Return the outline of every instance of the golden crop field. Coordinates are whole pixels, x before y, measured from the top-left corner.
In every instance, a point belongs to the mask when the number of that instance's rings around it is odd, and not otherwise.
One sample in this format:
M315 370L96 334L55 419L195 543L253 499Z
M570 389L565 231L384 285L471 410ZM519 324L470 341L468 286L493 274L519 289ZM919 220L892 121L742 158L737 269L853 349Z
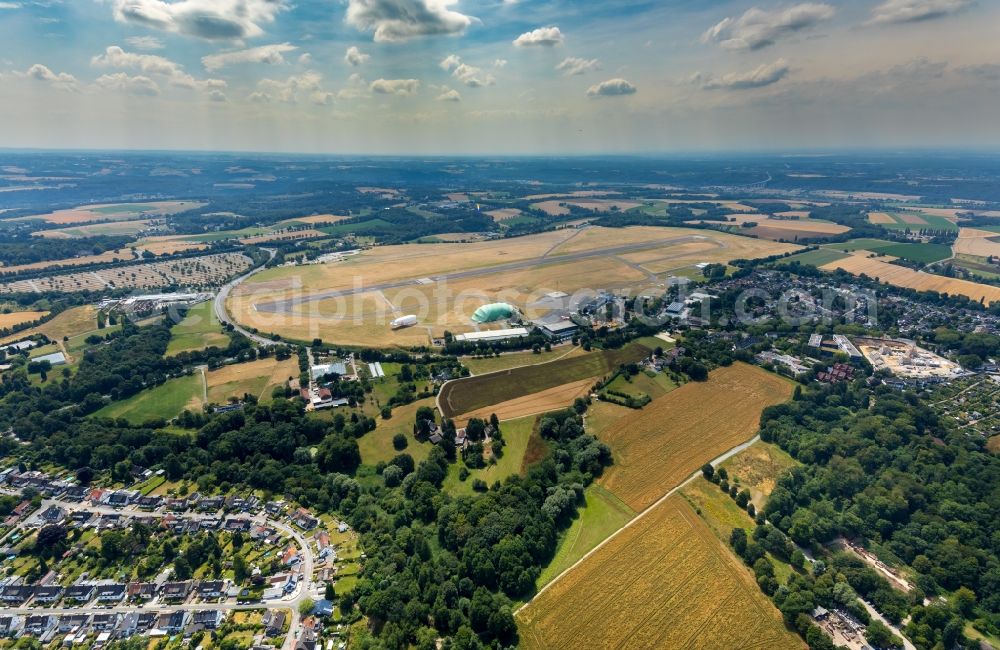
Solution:
M572 382L525 396L486 407L460 415L455 418L457 422L464 422L473 417L487 419L495 413L500 420L509 420L549 412L570 406L576 398L585 396L599 377L593 377Z
M713 458L752 438L758 427L760 414L765 407L783 402L791 396L792 386L789 381L754 366L738 363L712 371L706 382L691 382L649 403L646 407L616 421L598 434L601 440L611 446L615 462L598 481L635 510L642 511Z
M244 393L254 394L263 402L269 401L272 389L283 385L286 381L299 375L298 360L293 358L278 362L272 357L244 363L225 366L208 372L206 377L208 402L220 404L225 403L229 397L241 398Z
M884 212L870 212L868 215L868 221L873 224L893 224L897 222L891 215Z
M608 196L620 194L620 192L603 190L578 190L566 193L555 193L530 195L523 197L526 200L533 200L533 201L557 198L586 198Z
M35 334L40 333L55 341L61 341L66 336L71 337L97 329L97 308L91 305L85 305L71 308L58 314L48 321L36 327L0 339L0 344L6 343L23 339Z
M516 217L522 214L521 210L516 208L500 208L498 209L490 210L485 213L493 219L493 220L499 222Z
M351 216L343 215L322 214L320 215L313 215L293 218L282 221L278 225L285 225L298 223L316 225L330 225L352 218Z
M269 269L254 276L231 292L228 309L241 324L300 340L317 338L344 344L388 347L426 344L430 336L441 336L446 329L458 334L474 329L469 317L482 303L508 301L532 317L543 315L530 307L548 292L611 289L633 294L649 286L650 274L695 263L759 257L796 249L795 245L687 228L636 227L616 229L601 228L565 229L519 238L462 243L414 244L376 247L335 262ZM276 314L256 309L259 303L303 297L327 290L358 291L354 294L303 302ZM573 254L607 250L622 246L635 246L657 261L647 266L631 257L637 253L573 258ZM419 325L392 332L387 323L401 314L416 314ZM481 270L474 275L440 281L440 276ZM363 288L398 282L403 286L367 291ZM489 268L514 263L525 266L490 272Z
M899 217L902 222L909 225L927 225L927 221L921 216L917 214L910 213L904 212L900 212Z
M88 255L63 259L11 266L0 267L0 272L9 273L14 273L32 270L38 270L53 267L62 267L122 261L134 261L136 257L132 250L125 249L110 251L95 255Z
M552 650L586 648L733 648L771 650L805 647L801 640L784 626L780 614L760 590L752 574L729 551L683 499L674 495L635 521L559 579L551 583L517 614L522 648Z
M206 204L192 201L159 201L157 202L117 204L105 204L81 206L72 209L58 210L47 214L22 217L15 220L40 220L56 224L75 224L99 221L112 221L134 219L139 216L152 215L170 215L201 207Z
M311 229L284 231L278 231L242 238L239 241L244 244L257 244L278 241L291 241L301 239L317 238L326 236L325 232L310 228Z
M965 254L983 257L1000 256L1000 233L970 228L961 228L957 238L952 247L955 254Z
M949 278L890 264L885 260L894 258L872 258L868 252L860 251L852 254L848 257L823 265L821 269L831 271L841 269L855 275L864 275L892 285L924 291L936 291L953 295L963 295L977 301L983 299L987 304L1000 300L1000 287L996 287L954 278Z
M47 315L49 311L18 311L20 312L0 313L0 329L9 328L24 323L35 321Z
M551 216L558 216L569 214L571 205L584 209L599 212L607 212L613 210L626 211L643 205L637 201L593 199L587 200L576 200L555 199L532 203L531 207L542 211Z
M189 241L183 241L166 237L152 237L142 240L136 244L138 248L148 251L156 255L171 254L192 250L203 250L209 247L209 243Z
M808 219L808 212L804 218L775 219L764 215L742 213L727 216L731 223L742 224L748 222L756 223L758 227L779 230L788 231L787 236L804 235L823 235L840 234L850 230L847 226L825 221Z

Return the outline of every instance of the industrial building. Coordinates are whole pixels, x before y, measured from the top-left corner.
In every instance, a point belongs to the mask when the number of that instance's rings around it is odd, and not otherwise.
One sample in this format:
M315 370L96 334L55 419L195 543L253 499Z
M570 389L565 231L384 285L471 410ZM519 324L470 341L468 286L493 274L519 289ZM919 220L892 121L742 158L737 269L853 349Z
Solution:
M514 307L507 303L492 303L479 307L470 318L477 323L488 323L511 318L515 315L516 311Z
M456 335L455 340L461 342L487 342L502 341L517 338L522 338L528 336L528 330L522 327L479 332L470 332Z

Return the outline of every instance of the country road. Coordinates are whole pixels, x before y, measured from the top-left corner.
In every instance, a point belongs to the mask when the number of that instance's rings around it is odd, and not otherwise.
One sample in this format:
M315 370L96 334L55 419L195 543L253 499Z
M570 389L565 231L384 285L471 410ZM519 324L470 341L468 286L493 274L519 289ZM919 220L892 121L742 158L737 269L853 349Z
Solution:
M246 330L230 317L226 308L226 304L230 291L248 278L265 269L267 267L262 265L220 287L214 299L213 307L218 320L224 325L230 325L233 329L254 342L265 347L275 345L275 341ZM273 260L277 253L276 249L265 249L270 254L269 261Z

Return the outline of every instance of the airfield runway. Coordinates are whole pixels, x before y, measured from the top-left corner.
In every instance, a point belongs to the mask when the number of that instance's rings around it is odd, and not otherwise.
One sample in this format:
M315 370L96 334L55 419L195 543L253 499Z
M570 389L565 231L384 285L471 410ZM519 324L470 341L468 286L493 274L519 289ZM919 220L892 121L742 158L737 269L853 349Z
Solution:
M438 275L430 278L434 282L449 281L491 275L503 272L521 270L588 259L620 255L648 249L663 245L708 241L715 244L720 248L727 248L726 244L706 236L695 235L686 236L643 242L553 256L548 253L540 257L483 268L479 268ZM304 296L300 296L283 300L256 303L252 306L258 313L280 314L292 312L302 304L333 298L344 297L365 293L405 287L419 284L423 277L416 277L345 289L324 291Z

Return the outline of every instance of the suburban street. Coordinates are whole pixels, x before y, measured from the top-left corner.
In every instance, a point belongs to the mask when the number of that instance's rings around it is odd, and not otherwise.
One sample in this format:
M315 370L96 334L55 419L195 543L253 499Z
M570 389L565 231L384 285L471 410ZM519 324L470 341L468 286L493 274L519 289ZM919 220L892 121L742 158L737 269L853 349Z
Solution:
M269 526L294 539L301 550L301 559L295 591L281 599L241 605L229 599L222 602L167 604L146 603L141 605L123 604L110 606L91 603L81 607L45 606L0 607L0 613L23 615L51 614L55 615L72 614L129 613L141 609L160 612L183 611L219 611L228 612L241 610L284 609L291 611L289 629L282 647L287 650L294 648L302 620L298 608L303 601L322 599L322 594L318 593L313 574L316 562L314 554L306 539L294 527L261 514L245 517L256 524ZM115 515L150 518L159 518L172 514L179 519L197 521L218 518L220 513L179 514L142 510L129 506L118 508L54 499L44 499L37 512L43 512L52 505L71 511L84 511L99 515Z

